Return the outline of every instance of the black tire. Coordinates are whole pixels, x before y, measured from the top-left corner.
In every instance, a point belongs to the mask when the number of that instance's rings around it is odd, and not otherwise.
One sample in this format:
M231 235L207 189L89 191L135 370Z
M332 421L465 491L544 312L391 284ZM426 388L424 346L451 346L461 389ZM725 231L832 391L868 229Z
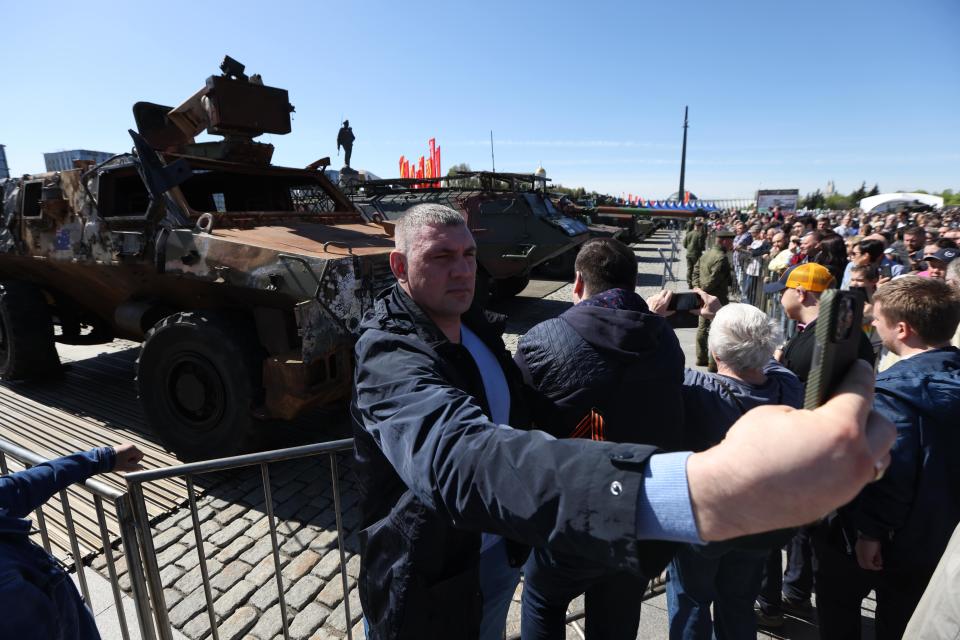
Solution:
M537 272L548 278L565 279L572 279L574 275L576 258L579 250L579 246L572 248L557 256L543 263L537 267Z
M527 274L494 281L492 297L495 299L501 300L514 297L526 288L530 281L530 275Z
M52 376L60 371L60 363L54 341L54 332L50 311L43 293L39 288L23 282L2 282L0 286L0 378L7 380L34 380Z
M255 420L253 410L262 396L262 351L252 328L246 319L196 311L176 313L163 319L148 331L136 364L137 393L149 423L162 442L182 460L194 460L228 456L246 451L255 441Z

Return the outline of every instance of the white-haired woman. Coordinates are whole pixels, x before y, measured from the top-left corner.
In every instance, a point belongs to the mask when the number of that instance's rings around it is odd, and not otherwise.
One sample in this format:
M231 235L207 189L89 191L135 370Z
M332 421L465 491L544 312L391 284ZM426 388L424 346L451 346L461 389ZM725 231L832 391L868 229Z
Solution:
M695 451L709 448L723 439L727 431L742 414L757 406L768 404L802 407L803 388L796 376L773 360L773 353L781 338L776 325L757 308L746 304L728 304L718 311L712 323L708 346L719 367L716 374L687 369L683 389L688 445ZM671 639L756 638L756 621L753 606L760 589L763 570L770 549L749 549L685 546L681 547L670 566L670 580L667 584Z

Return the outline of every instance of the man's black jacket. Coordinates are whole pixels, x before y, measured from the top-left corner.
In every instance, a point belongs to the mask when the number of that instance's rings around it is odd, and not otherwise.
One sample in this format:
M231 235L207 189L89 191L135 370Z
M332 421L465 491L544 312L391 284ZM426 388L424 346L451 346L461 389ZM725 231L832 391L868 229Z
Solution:
M606 441L651 444L666 450L682 450L684 414L681 390L684 378L684 355L674 332L663 318L650 312L641 298L631 292L633 308L610 308L582 303L572 307L558 317L539 323L521 338L515 359L526 382L547 396L549 411L540 410L534 418L535 426L559 438L569 437L576 426L592 409L603 417Z
M379 295L373 313L362 323L356 350L355 388L351 405L362 513L360 590L364 613L371 627L371 640L402 638L475 638L478 633L480 612L478 570L481 531L499 534L511 540L585 557L594 563L642 572L636 533L637 505L646 461L656 450L650 446L555 439L543 432L501 428L486 418L480 377L465 347L451 343L397 285ZM497 355L511 386L517 377L498 335L481 315L467 314L463 320Z
M559 438L568 437L588 414L598 414L603 422L603 438L611 442L651 444L668 451L683 449L684 411L681 390L684 378L684 356L675 333L662 317L651 313L641 297L631 291L611 298L619 303L616 307L590 305L590 300L576 305L559 316L536 325L520 340L515 360L526 382L546 397L534 418L535 426ZM659 575L673 557L677 544L649 542L644 549L644 572L649 580ZM580 559L564 558L564 564L596 569Z

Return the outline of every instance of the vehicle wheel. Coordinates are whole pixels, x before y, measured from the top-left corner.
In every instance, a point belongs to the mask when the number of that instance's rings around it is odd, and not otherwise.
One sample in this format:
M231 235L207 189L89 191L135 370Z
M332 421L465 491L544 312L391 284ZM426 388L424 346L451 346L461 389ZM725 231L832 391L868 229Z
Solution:
M252 411L262 394L262 357L256 336L243 318L234 318L203 312L180 312L164 318L148 331L136 364L136 382L138 395L151 426L166 446L184 460L206 459L237 454L248 448L254 441L254 417Z
M500 300L514 297L526 288L530 281L530 274L516 276L494 281L492 297Z
M53 325L49 308L41 290L29 284L20 282L5 282L0 285L0 378L8 380L31 380L51 376L59 371L60 363L54 341Z
M574 247L538 266L538 272L549 278L571 279L574 275L576 258L580 247Z

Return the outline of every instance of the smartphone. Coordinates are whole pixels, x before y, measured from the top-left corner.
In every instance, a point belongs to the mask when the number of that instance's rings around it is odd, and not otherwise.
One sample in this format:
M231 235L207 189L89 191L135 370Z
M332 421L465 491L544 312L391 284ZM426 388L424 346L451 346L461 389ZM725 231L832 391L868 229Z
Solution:
M857 359L861 337L863 312L865 300L862 290L843 291L831 289L822 293L815 330L815 341L811 367L806 384L804 409L814 409L822 405L835 391L838 384Z
M892 265L888 264L880 266L880 276L884 278L892 278Z
M695 292L684 292L680 293L674 293L671 298L670 302L668 306L668 310L675 311L688 311L700 308L703 303L702 298Z

